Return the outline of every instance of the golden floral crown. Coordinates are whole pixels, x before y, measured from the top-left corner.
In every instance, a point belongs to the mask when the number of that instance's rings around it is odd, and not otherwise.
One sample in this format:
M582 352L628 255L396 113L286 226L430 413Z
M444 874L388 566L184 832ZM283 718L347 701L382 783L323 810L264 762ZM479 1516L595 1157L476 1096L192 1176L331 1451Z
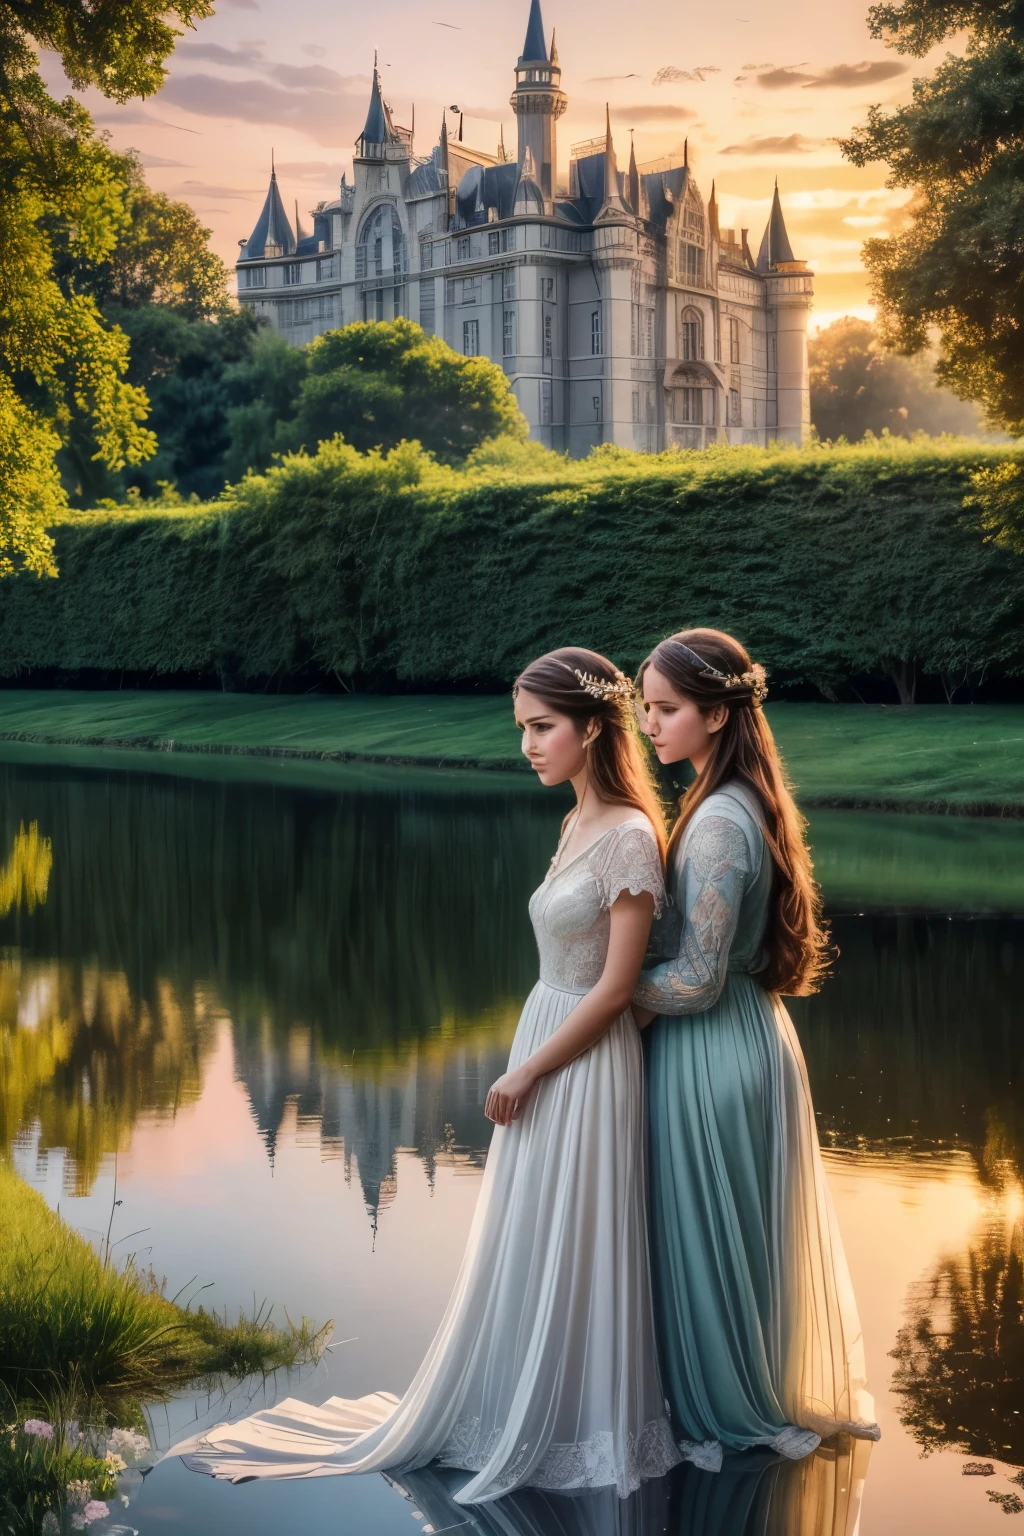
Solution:
M581 689L592 696L606 702L616 698L631 703L635 694L634 682L624 674L616 670L614 681L609 681L577 669L572 669L575 677Z

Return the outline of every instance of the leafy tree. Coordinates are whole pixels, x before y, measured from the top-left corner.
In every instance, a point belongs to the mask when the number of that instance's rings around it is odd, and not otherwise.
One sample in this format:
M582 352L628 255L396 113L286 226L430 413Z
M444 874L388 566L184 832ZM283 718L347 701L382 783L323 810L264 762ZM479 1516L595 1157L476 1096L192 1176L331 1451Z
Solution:
M961 398L980 401L989 416L1016 435L1024 434L1024 9L1019 0L904 0L874 5L869 12L870 31L901 53L921 57L946 38L966 33L966 56L948 55L932 77L915 80L912 103L891 112L871 107L867 123L842 145L845 154L858 166L880 160L889 164L889 185L914 190L907 226L887 239L868 240L864 250L887 344L908 354L925 348L931 328L938 328L942 350L936 373Z
M275 454L287 450L294 432L293 423L298 407L300 391L308 371L307 349L293 347L273 331L263 330L257 336L246 356L225 371L224 382L229 404L226 423L229 442L222 466L224 477L230 482L239 480L249 470L261 471L269 467Z
M405 318L389 322L356 323L321 335L307 348L308 374L302 384L294 425L289 435L293 446L311 449L340 432L357 450L390 449L404 439L415 439L444 462L459 461L486 439L505 435L525 439L528 428L502 369L483 357L464 357Z
M110 254L100 262L79 262L68 271L77 291L92 293L104 313L147 305L159 305L192 320L210 320L230 312L227 299L228 267L208 245L212 231L201 225L192 208L149 188L135 151L111 157L123 188L127 222Z
M821 439L858 441L869 433L879 436L884 432L905 437L915 433L979 435L983 426L978 408L935 386L933 357L926 353L909 359L887 352L880 342L875 325L849 315L832 323L809 341L811 417Z
M163 62L175 44L174 17L186 23L212 12L211 0L108 0L97 6L86 0L0 0L0 309L0 576L22 569L41 575L56 573L47 525L66 501L55 457L75 413L89 421L99 461L113 472L152 453L156 440L142 424L148 408L144 393L124 379L129 353L124 333L103 323L95 298L61 277L56 267L107 261L130 220L123 186L110 152L97 140L88 113L73 100L54 101L41 81L34 44L55 50L75 87L95 86L117 101L156 90L164 78Z

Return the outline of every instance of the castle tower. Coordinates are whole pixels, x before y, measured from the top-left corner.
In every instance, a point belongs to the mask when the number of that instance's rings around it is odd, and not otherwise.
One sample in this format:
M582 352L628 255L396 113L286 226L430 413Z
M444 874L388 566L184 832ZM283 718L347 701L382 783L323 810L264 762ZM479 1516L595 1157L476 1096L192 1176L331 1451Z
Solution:
M805 262L794 257L783 217L776 180L770 216L757 257L756 268L765 278L768 319L769 377L775 371L777 407L774 434L776 438L800 444L806 441L810 432L810 413L807 327L813 300L813 276Z
M566 109L568 101L560 86L561 73L553 35L550 53L546 45L539 0L531 0L528 28L522 54L516 66L516 86L509 101L518 121L518 162L522 167L527 149L531 152L544 200L546 214L552 212L557 172L556 122Z

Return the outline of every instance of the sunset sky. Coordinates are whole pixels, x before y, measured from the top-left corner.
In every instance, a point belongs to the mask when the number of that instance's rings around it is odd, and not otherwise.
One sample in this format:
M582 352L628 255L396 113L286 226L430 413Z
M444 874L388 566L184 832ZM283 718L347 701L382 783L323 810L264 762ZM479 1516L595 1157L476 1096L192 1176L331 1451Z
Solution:
M893 229L908 194L886 190L884 166L859 170L845 163L834 140L865 118L867 105L908 100L913 75L928 72L935 60L908 61L868 37L865 0L783 0L770 7L739 0L694 7L654 0L638 5L605 0L543 0L544 27L555 30L569 109L558 125L561 172L566 177L570 144L603 132L605 100L610 102L620 166L627 162L632 128L639 162L680 150L687 135L697 181L705 197L716 179L723 227L749 227L755 250L766 220L776 174L795 255L808 259L816 274L815 327L846 313L871 313L859 251L864 238ZM260 212L273 151L288 212L297 198L304 221L317 200L334 197L365 117L374 50L378 48L385 93L399 122L407 124L415 101L417 153L427 154L436 140L443 106L463 108L467 142L492 151L503 124L506 145L514 150L517 130L508 100L526 28L529 0L474 7L448 0L378 0L372 5L322 0L220 0L216 15L183 37L170 61L168 82L158 96L119 109L92 91L83 97L117 148L137 147L153 186L190 203L213 232L213 246L231 264ZM53 57L43 60L50 86L63 92L65 83Z

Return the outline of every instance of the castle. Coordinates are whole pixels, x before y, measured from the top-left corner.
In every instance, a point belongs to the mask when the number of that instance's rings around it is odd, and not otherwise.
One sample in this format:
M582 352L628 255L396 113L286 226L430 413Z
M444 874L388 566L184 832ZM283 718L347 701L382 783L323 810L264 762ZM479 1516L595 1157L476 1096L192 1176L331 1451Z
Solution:
M266 202L237 262L238 298L295 345L350 322L407 316L463 354L487 356L505 370L535 440L577 456L604 442L649 452L724 442L763 445L776 438L800 444L810 432L807 327L814 277L792 253L776 186L770 216L755 260L744 231L720 230L714 185L705 204L684 153L681 162L638 166L631 147L628 171L619 171L608 116L605 137L572 147L568 189L557 185L556 127L567 106L554 34L548 47L538 0L533 0L511 100L518 127L518 156L473 150L442 121L439 141L425 158L414 153L413 130L394 123L375 65L367 121L355 145L353 186L343 175L338 199L315 208L311 236L288 219L273 169Z

